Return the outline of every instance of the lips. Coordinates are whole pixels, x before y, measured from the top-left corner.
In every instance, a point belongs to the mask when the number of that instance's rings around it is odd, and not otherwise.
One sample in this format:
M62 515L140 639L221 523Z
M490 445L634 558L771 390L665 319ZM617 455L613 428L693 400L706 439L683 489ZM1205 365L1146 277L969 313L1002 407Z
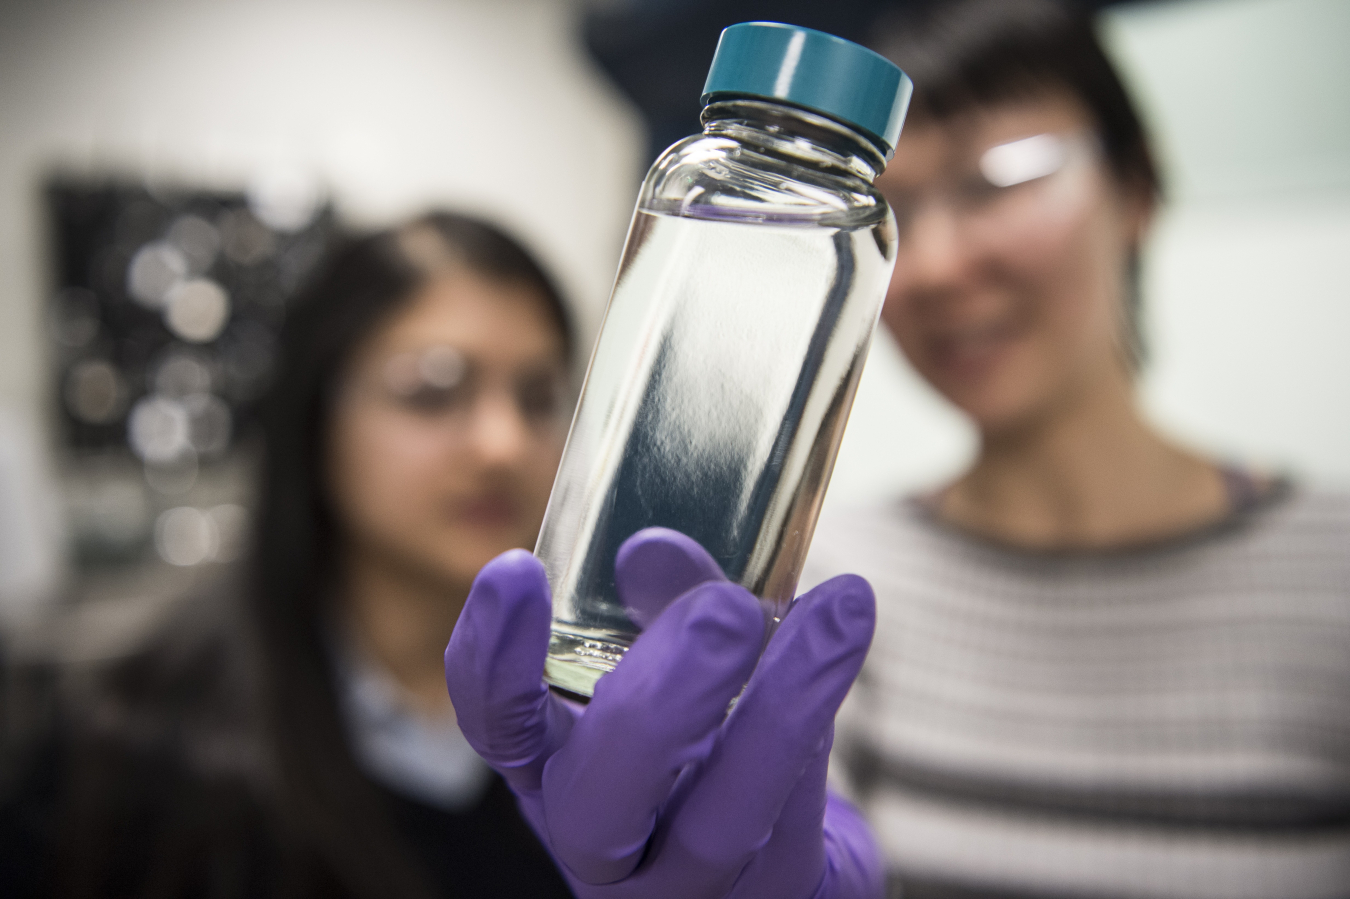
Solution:
M450 504L451 515L457 522L467 526L486 529L499 529L517 527L522 513L521 504L508 495L500 493L488 493L456 501Z
M948 330L930 337L927 342L930 357L937 368L948 374L961 378L987 376L1019 335L1019 330L1011 322L1000 321Z

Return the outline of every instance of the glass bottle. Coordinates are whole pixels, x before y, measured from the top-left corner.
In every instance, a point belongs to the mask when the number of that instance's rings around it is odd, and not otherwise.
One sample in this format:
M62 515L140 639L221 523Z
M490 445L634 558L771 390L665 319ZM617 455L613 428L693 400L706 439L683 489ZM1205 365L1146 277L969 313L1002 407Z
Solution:
M908 78L887 59L822 32L771 23L744 23L723 31L704 92L703 133L676 143L657 160L642 185L618 274L536 547L552 587L555 613L545 677L552 685L585 697L639 633L615 594L614 563L620 543L642 528L659 525L685 532L707 548L730 578L760 597L773 625L790 606L894 263L896 235L893 216L873 183L894 147L911 90Z

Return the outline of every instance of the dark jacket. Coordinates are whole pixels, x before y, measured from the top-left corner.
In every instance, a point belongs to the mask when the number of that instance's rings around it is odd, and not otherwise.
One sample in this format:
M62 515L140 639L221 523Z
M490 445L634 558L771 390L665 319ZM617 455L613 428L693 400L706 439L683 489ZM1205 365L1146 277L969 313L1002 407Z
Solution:
M87 670L30 664L7 672L4 711L11 726L21 717L29 727L10 726L0 784L0 893L8 897L275 897L279 899L381 895L437 897L565 897L571 894L522 817L508 788L497 778L476 807L459 813L443 811L369 781L350 766L352 783L339 786L363 797L364 814L388 840L370 842L369 859L360 840L335 855L332 822L289 809L261 709L267 688L236 602L218 595L190 600L145 646L115 662Z

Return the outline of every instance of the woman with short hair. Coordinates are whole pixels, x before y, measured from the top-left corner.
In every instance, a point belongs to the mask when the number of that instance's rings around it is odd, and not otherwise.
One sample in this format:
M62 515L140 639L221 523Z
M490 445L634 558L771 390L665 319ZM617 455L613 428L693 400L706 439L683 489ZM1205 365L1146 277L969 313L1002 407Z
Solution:
M1148 422L1138 407L1135 381L1147 355L1140 322L1139 256L1163 189L1149 138L1083 12L1052 0L966 0L939 4L894 24L877 46L910 73L917 87L906 128L878 185L896 212L900 247L882 319L919 375L972 420L980 436L977 458L954 482L927 495L845 510L821 520L810 562L820 575L849 570L867 577L877 594L878 628L865 667L837 722L834 773L850 785L884 848L894 888L910 899L970 897L1325 897L1350 895L1350 499L1297 486L1179 446Z

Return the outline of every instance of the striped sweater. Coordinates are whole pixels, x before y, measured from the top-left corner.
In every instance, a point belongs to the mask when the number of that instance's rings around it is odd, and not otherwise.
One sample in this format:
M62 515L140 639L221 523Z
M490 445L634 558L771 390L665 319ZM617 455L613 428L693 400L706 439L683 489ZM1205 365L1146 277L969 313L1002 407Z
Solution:
M1327 899L1350 896L1350 498L1282 487L1199 534L1130 551L1050 554L1012 550L946 527L914 500L832 514L819 524L804 584L848 570L868 577L878 598L878 630L863 673L838 717L832 773L867 813L892 868L892 888L909 899L993 897L1092 897L1096 899Z

